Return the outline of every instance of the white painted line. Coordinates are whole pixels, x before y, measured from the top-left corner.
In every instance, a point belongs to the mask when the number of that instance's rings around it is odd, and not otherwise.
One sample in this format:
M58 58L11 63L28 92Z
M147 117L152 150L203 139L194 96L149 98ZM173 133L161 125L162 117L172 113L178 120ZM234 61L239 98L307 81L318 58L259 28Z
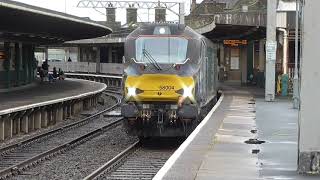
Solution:
M26 110L33 108L49 105L71 100L77 99L88 96L96 94L104 91L107 87L107 85L102 83L100 83L103 87L98 90L81 94L58 99L51 100L43 102L31 104L23 106L13 108L2 110L0 111L0 115L9 114L15 112ZM92 81L76 79L69 79L67 80L74 81L87 81L93 83L98 83Z
M234 118L249 119L253 119L257 117L256 116L248 115L249 116L241 115L227 114L226 118L227 117Z
M71 75L72 76L73 75L78 76L76 75L81 76L87 76L100 77L113 78L118 79L122 79L122 76L117 76L107 75L93 74L78 73L65 73L65 75Z
M216 104L208 114L196 128L189 136L180 146L174 153L166 162L165 164L158 172L154 177L153 180L161 180L172 167L173 165L176 161L182 154L185 150L190 144L201 130L207 123L212 116L213 114L220 105L222 101L224 98L224 94L222 94L219 100Z

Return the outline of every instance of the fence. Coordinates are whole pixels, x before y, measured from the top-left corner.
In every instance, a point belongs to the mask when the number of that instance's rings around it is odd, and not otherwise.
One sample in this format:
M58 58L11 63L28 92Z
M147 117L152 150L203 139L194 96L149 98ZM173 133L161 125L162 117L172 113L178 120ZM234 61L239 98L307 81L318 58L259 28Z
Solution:
M58 71L59 67L61 69L65 72L82 73L97 73L97 65L96 63L88 62L49 62L50 70L52 70L54 66ZM100 63L100 73L107 74L123 75L122 74L123 70L123 66L122 64L108 63Z
M289 79L293 79L294 78L294 74L295 64L293 63L288 63L287 66L287 71L288 69L287 73L289 77ZM276 66L276 70L280 72L280 70L281 72L283 68L282 67L282 63L277 63ZM298 74L300 69L300 68L298 64Z
M293 92L293 82L295 70L295 64L293 63L288 63L287 66L287 71L288 69L287 73L289 77L288 87L288 91L291 95ZM276 65L276 69L279 73L283 68L282 63L277 63ZM298 63L298 74L300 74L300 68Z

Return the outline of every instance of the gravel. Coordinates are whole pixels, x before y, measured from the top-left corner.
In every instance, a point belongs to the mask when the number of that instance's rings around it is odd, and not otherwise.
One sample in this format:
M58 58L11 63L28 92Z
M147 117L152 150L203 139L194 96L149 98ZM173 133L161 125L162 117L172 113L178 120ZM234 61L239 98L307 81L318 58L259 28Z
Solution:
M67 151L55 157L51 160L42 162L35 167L25 172L21 175L11 178L14 179L60 179L81 179L85 177L112 158L125 149L137 140L137 138L126 135L124 128L120 125L108 130L103 134L88 141L80 145L69 151Z

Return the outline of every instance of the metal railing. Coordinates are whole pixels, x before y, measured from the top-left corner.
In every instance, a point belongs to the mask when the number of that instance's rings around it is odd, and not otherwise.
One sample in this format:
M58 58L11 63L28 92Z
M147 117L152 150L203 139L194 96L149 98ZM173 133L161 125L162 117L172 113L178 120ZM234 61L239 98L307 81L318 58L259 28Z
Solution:
M97 64L93 62L49 62L49 67L51 72L55 66L57 70L60 69L64 71L64 72L81 73L90 73L94 74L98 73L107 74L122 75L123 71L123 66L122 64L110 63L100 63L100 66Z
M287 68L288 72L287 73L289 77L289 79L293 79L294 77L294 72L295 64L293 63L287 63ZM283 70L283 66L282 63L276 63L276 70L277 72L281 72ZM299 75L299 70L300 68L298 64L298 66L298 73Z
M288 91L291 95L293 92L293 83L295 68L295 63L287 63L287 73L289 77L288 86ZM276 71L278 72L282 72L283 68L283 67L282 63L276 63ZM300 77L300 66L298 63L298 73Z

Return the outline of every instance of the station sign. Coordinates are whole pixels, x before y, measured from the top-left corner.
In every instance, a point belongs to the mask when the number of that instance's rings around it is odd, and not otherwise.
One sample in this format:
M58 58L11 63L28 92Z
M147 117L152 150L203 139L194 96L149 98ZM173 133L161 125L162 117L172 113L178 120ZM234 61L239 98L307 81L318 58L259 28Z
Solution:
M224 40L224 45L234 46L238 47L236 46L247 45L248 44L247 40Z

